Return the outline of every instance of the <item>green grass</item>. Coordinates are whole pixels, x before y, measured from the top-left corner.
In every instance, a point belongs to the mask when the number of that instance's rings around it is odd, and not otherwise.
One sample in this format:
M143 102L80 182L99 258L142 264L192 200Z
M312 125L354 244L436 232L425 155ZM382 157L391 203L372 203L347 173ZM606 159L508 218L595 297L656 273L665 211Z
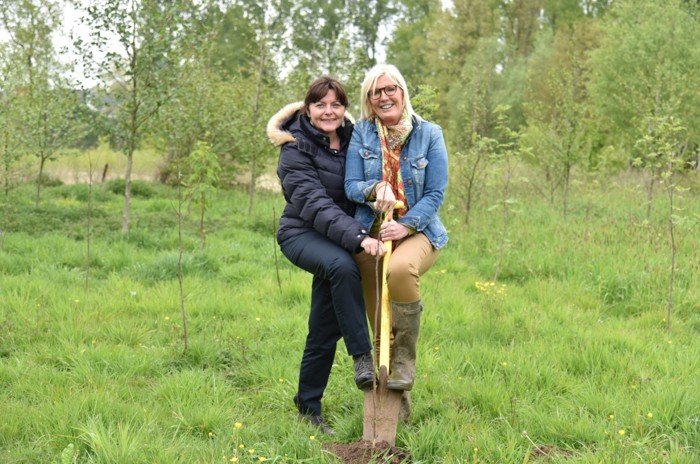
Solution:
M241 462L335 463L321 446L330 439L296 420L292 400L305 335L311 277L290 264L277 252L282 286L276 286L273 212L283 209L280 194L259 193L255 216L247 217L247 200L243 191L220 192L209 213L207 247L200 250L194 211L186 224L184 270L191 348L183 353L177 279L176 191L147 183L133 199L133 232L126 238L119 233L122 199L112 183L94 186L94 221L89 294L84 291L86 185L46 187L40 208L33 207L32 185L21 187L0 203L0 463L229 463L234 456ZM452 239L432 270L421 279L425 306L420 343L412 425L400 425L397 443L421 463L695 463L700 461L700 271L697 222L700 212L697 181L678 203L688 223L677 231L679 246L671 334L664 333L669 257L663 198L657 198L652 222L644 222L645 208L631 178L573 197L568 217L526 190L518 192L520 212L514 218L500 281L492 291L480 286L493 276L499 216L479 204L469 229L460 222L460 200L451 197L443 212ZM353 387L351 363L341 344L323 407L338 433L333 441L355 442L362 434L362 394Z

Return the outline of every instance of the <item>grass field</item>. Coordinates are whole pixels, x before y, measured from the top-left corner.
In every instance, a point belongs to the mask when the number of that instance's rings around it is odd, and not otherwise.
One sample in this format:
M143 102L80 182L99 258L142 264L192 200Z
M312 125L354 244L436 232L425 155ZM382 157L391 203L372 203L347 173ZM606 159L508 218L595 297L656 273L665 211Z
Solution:
M184 281L191 347L184 353L178 295L176 190L139 182L134 185L132 232L127 238L119 234L122 201L117 184L95 185L90 291L85 290L87 186L73 185L45 188L41 208L34 208L31 184L0 198L0 454L1 463L336 463L321 447L330 440L297 419L291 402L304 341L311 278L281 257L273 241L273 222L283 206L280 195L260 192L254 217L248 217L244 191L220 192L208 216L207 246L201 250L193 211L185 230ZM671 333L665 331L670 255L663 197L658 197L652 222L645 221L644 197L632 179L620 178L602 187L574 195L568 217L529 192L521 192L501 276L495 287L487 284L494 272L499 214L479 205L468 229L462 223L459 201L452 197L442 213L452 238L433 269L422 280L425 309L420 342L413 423L399 428L397 443L421 463L700 463L700 252L698 248L700 201L697 178L679 202L684 222L675 235L679 245ZM362 394L353 387L351 362L341 344L324 405L327 417L339 433L332 441L353 442L362 435ZM278 259L281 283L279 288L274 260Z

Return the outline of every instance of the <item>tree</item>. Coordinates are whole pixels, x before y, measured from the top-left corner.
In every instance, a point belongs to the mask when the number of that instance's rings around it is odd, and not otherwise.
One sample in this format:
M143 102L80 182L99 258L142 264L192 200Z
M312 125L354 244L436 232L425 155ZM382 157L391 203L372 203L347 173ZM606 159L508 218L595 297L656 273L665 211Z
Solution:
M127 162L122 229L123 233L129 233L131 217L131 179L134 152L140 143L149 125L164 103L170 98L181 69L179 65L179 51L188 38L196 11L193 3L186 0L163 2L152 0L99 0L84 6L83 22L90 28L90 39L88 43L77 42L85 63L92 75L100 79L114 103L112 126L115 140L127 158Z
M697 146L700 139L700 83L700 25L682 2L676 0L662 3L646 0L631 0L626 2L615 3L601 24L602 36L601 45L591 56L592 75L590 89L592 100L599 117L605 121L605 136L608 144L630 147L645 134L644 121L649 117L660 117L672 115L683 120L688 129L687 136L691 146Z
M71 147L87 133L87 126L84 121L80 121L79 116L76 111L80 104L78 92L64 84L51 88L45 80L39 85L35 85L32 94L20 100L27 123L25 128L29 142L31 153L39 159L39 170L37 175L35 205L39 205L45 165L47 161L55 159L60 150ZM54 78L59 82L58 78Z
M470 216L473 205L483 189L487 167L496 142L493 132L495 120L494 110L498 103L495 99L495 93L502 80L502 75L497 72L497 66L504 56L496 39L483 38L479 42L475 52L467 58L462 68L459 79L451 87L448 100L450 112L448 141L452 150L456 153L455 178L454 186L464 205L464 217L466 225L470 223Z
M197 141L193 150L188 157L188 163L189 173L186 184L189 191L188 195L191 201L195 201L199 209L199 230L202 248L205 248L206 238L206 231L204 226L205 214L208 201L208 196L216 191L217 186L221 169L217 155L213 152L212 148L207 142Z
M498 12L494 7L493 0L455 0L451 9L443 10L439 2L424 1L422 7L415 10L415 16L401 22L397 26L393 40L388 44L388 53L389 61L397 63L410 85L427 84L440 91L439 104L448 111L442 111L437 120L438 123L446 125L450 118L449 89L461 78L460 73L466 61L476 51L481 38L494 36L498 25Z
M508 106L499 105L493 110L496 117L496 124L494 129L497 142L492 144L493 152L491 156L492 164L491 168L496 175L497 187L500 191L497 195L497 202L488 209L492 211L501 210L501 224L499 235L496 266L493 278L493 282L497 281L501 271L507 248L510 242L509 238L512 218L517 202L513 195L512 184L515 166L521 158L520 134L509 127L507 121Z
M641 155L636 161L642 164L642 159L647 159L646 166L654 166L654 170L658 172L659 180L664 183L668 199L668 210L665 218L668 225L670 253L669 287L666 308L666 332L670 333L676 266L677 243L676 238L676 224L681 221L678 209L674 203L676 192L683 190L676 180L676 175L685 168L684 164L683 155L688 146L687 139L685 135L686 129L681 122L672 116L649 116L645 122L646 133L639 139L636 145Z
M535 154L531 161L545 172L545 181L549 186L549 199L553 202L554 192L561 187L562 193L562 211L565 216L568 211L568 202L572 170L583 157L589 136L587 122L590 118L587 91L590 74L587 56L588 52L596 47L596 30L590 21L583 20L573 24L560 27L554 35L542 35L531 58L528 74L526 97L527 135L525 139Z
M10 36L10 60L17 68L16 74L18 81L13 89L15 95L14 102L19 110L19 116L24 133L24 142L27 151L39 159L39 168L36 183L35 205L39 205L45 163L56 156L60 149L71 146L85 132L85 128L75 116L75 109L78 105L77 93L71 89L61 75L61 71L53 46L51 35L58 24L58 4L49 0L21 0L12 3L2 11L2 21Z
M12 180L14 176L15 163L20 159L26 147L23 136L24 134L18 97L20 92L17 88L20 82L6 46L0 45L0 159L2 166L3 189L6 197L8 196L12 186Z

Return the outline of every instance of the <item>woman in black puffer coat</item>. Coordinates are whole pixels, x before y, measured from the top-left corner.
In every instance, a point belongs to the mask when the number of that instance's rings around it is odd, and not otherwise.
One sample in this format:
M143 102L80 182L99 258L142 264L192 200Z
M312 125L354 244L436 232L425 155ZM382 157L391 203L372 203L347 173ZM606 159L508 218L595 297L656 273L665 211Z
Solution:
M348 353L354 358L355 382L359 389L371 388L375 375L359 270L352 255L360 252L381 256L385 251L380 241L371 238L363 226L353 218L356 206L345 198L344 187L345 157L353 127L345 112L348 102L344 88L337 80L325 75L312 83L303 102L286 106L271 119L267 127L269 139L281 149L277 173L282 185L286 203L277 234L278 242L283 253L293 264L313 274L311 305L305 349L301 363L298 390L294 400L301 418L309 421L327 433L334 433L321 414L321 400L328 381L335 354L337 341L343 337Z

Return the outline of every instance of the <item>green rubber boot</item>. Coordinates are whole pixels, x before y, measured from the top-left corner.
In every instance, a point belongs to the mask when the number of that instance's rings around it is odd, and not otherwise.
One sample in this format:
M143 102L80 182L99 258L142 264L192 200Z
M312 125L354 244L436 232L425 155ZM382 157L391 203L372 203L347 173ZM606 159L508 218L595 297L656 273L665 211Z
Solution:
M423 308L420 300L410 303L404 303L392 302L392 330L394 335L390 363L390 372L386 387L392 390L408 391L412 390L415 372L416 350L420 324L420 316Z

